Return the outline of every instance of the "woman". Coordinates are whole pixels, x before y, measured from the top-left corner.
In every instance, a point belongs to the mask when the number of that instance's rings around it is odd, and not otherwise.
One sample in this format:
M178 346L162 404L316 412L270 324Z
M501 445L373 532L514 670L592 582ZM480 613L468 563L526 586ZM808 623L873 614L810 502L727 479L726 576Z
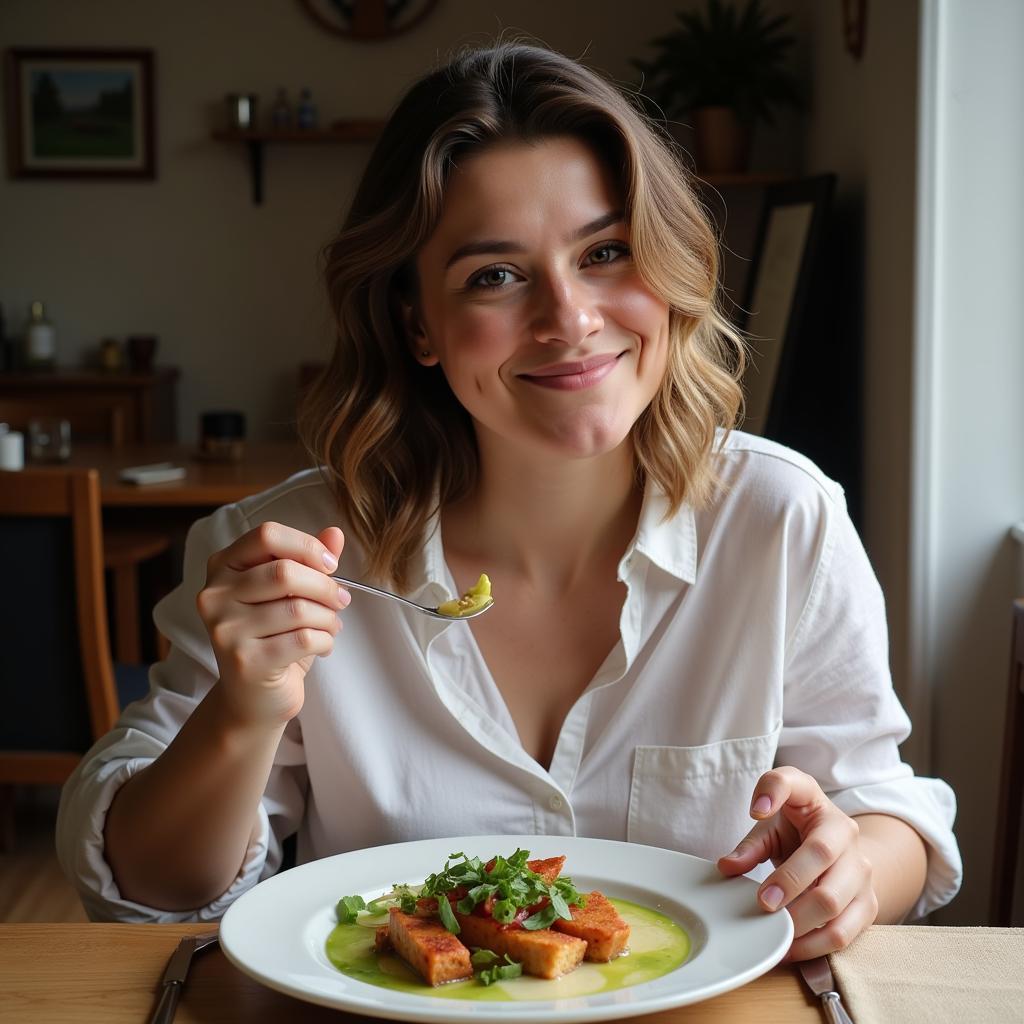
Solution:
M457 834L579 834L657 844L717 859L723 874L758 871L763 909L793 914L796 960L839 949L870 924L923 913L953 897L960 881L951 792L941 781L914 778L896 750L910 728L889 683L882 598L837 486L796 453L729 430L740 404L741 342L716 306L717 244L705 217L664 141L616 90L580 65L546 50L508 44L466 54L418 83L399 105L371 159L343 230L327 251L326 278L339 330L334 358L305 416L305 439L324 467L200 521L189 536L184 585L157 608L157 623L174 644L169 659L154 669L152 690L93 751L65 789L57 842L91 914L133 920L215 918L241 892L279 867L282 839L297 831L299 860L396 841ZM336 567L435 604L490 573L497 604L473 623L442 624L373 597L352 598L329 578Z

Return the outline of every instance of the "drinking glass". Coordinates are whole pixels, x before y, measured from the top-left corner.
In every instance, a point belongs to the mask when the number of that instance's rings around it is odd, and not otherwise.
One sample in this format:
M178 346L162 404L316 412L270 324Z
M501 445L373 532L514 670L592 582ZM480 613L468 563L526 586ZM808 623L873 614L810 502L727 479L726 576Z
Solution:
M71 430L69 421L60 418L38 417L30 420L28 424L28 452L30 460L34 462L65 462L71 457Z

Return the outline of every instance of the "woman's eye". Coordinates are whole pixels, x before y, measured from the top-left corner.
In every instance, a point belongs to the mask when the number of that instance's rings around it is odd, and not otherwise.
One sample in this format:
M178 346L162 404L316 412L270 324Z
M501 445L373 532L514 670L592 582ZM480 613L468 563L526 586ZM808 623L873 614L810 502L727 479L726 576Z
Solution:
M585 264L594 265L609 264L630 255L629 247L624 243L605 243L591 250L585 258Z
M469 288L499 288L511 283L513 279L512 271L507 268L497 266L487 268L470 279L468 283Z

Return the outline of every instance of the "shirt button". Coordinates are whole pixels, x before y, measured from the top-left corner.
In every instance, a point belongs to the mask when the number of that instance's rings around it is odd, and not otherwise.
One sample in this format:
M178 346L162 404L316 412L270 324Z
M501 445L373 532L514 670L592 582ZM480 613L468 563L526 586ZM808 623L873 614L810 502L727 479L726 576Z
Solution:
M552 810L557 811L561 810L563 806L563 801L561 797L557 795L552 795L549 800L549 806Z

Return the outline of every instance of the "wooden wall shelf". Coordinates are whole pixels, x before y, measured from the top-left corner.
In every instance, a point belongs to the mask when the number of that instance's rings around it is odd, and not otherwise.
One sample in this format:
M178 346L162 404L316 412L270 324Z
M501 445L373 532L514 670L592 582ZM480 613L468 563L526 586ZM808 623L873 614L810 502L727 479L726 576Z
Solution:
M329 129L303 130L298 129L238 131L215 131L212 136L214 140L227 143L245 143L249 151L253 204L260 205L263 200L263 151L266 144L345 144L374 142L383 129L384 120L351 120L334 122Z
M25 430L29 419L38 415L66 419L71 423L72 446L83 440L100 440L117 444L174 441L177 436L177 396L178 368L156 367L150 372L115 371L69 368L50 370L5 372L0 375L0 421L8 422L13 429Z

